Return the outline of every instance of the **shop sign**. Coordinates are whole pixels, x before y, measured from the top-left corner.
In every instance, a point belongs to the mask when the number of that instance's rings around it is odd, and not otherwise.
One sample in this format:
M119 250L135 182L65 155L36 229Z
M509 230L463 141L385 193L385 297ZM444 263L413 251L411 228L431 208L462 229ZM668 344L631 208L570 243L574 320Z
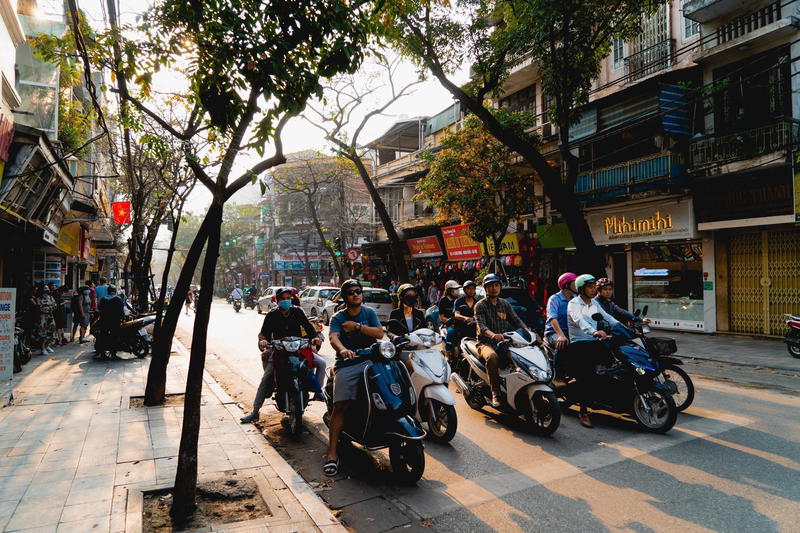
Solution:
M62 226L59 232L57 241L55 245L58 249L71 256L77 256L80 254L81 236L81 224L74 222Z
M346 254L347 260L351 262L355 262L358 258L360 254L359 255L359 250L355 248L351 248L347 250Z
M0 288L0 383L11 380L13 375L13 361L15 329L15 310L16 288ZM4 404L7 398L4 398Z
M406 241L411 255L414 258L423 258L438 257L443 255L442 249L436 236L430 236L421 238L409 239Z
M618 207L611 211L589 213L586 218L595 241L598 245L697 238L695 219L691 200L687 200L662 202L639 207Z
M500 244L500 250L499 255L515 255L519 254L519 237L517 233L505 234ZM494 244L493 239L487 239L485 247L486 255L493 256L495 255Z
M455 226L442 227L441 231L447 253L448 260L455 261L479 259L483 256L482 248L480 244L471 238L468 233L469 224L460 224Z

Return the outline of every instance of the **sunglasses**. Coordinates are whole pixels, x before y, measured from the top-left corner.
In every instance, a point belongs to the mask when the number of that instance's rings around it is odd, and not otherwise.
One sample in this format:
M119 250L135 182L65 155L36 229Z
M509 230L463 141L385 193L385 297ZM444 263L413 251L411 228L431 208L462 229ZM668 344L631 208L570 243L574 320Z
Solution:
M346 294L348 296L358 295L362 294L363 291L360 289L353 289L355 290L347 291Z

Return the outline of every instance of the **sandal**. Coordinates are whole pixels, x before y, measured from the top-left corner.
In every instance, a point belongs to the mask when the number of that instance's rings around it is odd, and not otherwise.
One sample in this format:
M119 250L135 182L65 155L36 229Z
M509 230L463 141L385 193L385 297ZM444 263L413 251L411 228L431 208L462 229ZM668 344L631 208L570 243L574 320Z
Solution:
M323 469L324 474L329 477L333 477L339 474L339 460L337 459L335 460L329 460L324 464Z

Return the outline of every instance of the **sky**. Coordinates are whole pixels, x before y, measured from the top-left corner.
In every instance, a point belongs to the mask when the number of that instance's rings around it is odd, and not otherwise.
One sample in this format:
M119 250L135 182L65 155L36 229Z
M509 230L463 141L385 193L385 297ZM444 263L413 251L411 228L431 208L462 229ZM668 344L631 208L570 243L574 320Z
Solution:
M414 93L398 101L387 111L387 115L374 116L360 135L360 141L365 144L383 133L399 118L433 115L453 104L453 98L436 80L429 79L415 86ZM292 120L286 125L282 137L285 154L310 149L330 153L330 147L325 141L321 130L299 117ZM121 24L134 23L137 16L151 3L147 0L119 0ZM105 26L105 0L85 0L78 5L86 11L92 24L97 27ZM197 213L204 212L211 200L211 195L205 187L198 185L189 200L186 210ZM408 61L399 67L394 82L400 86L407 84L418 78L417 70ZM235 203L248 203L257 201L260 196L260 188L256 185L246 187L230 200ZM237 158L233 175L238 175L259 160L258 154L242 154ZM376 92L372 105L364 106L364 113L380 104L387 98L388 90ZM181 85L180 81L161 78L157 83ZM467 74L465 70L454 77L457 82L464 82ZM354 122L360 122L361 117L356 115Z

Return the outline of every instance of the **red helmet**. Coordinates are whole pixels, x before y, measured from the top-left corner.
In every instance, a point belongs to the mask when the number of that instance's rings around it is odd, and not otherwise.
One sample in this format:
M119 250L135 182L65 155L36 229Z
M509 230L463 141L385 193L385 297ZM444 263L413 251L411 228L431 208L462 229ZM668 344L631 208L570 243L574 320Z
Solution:
M571 272L566 272L559 277L557 281L557 286L558 284L559 289L563 289L571 283L577 279L577 275Z

